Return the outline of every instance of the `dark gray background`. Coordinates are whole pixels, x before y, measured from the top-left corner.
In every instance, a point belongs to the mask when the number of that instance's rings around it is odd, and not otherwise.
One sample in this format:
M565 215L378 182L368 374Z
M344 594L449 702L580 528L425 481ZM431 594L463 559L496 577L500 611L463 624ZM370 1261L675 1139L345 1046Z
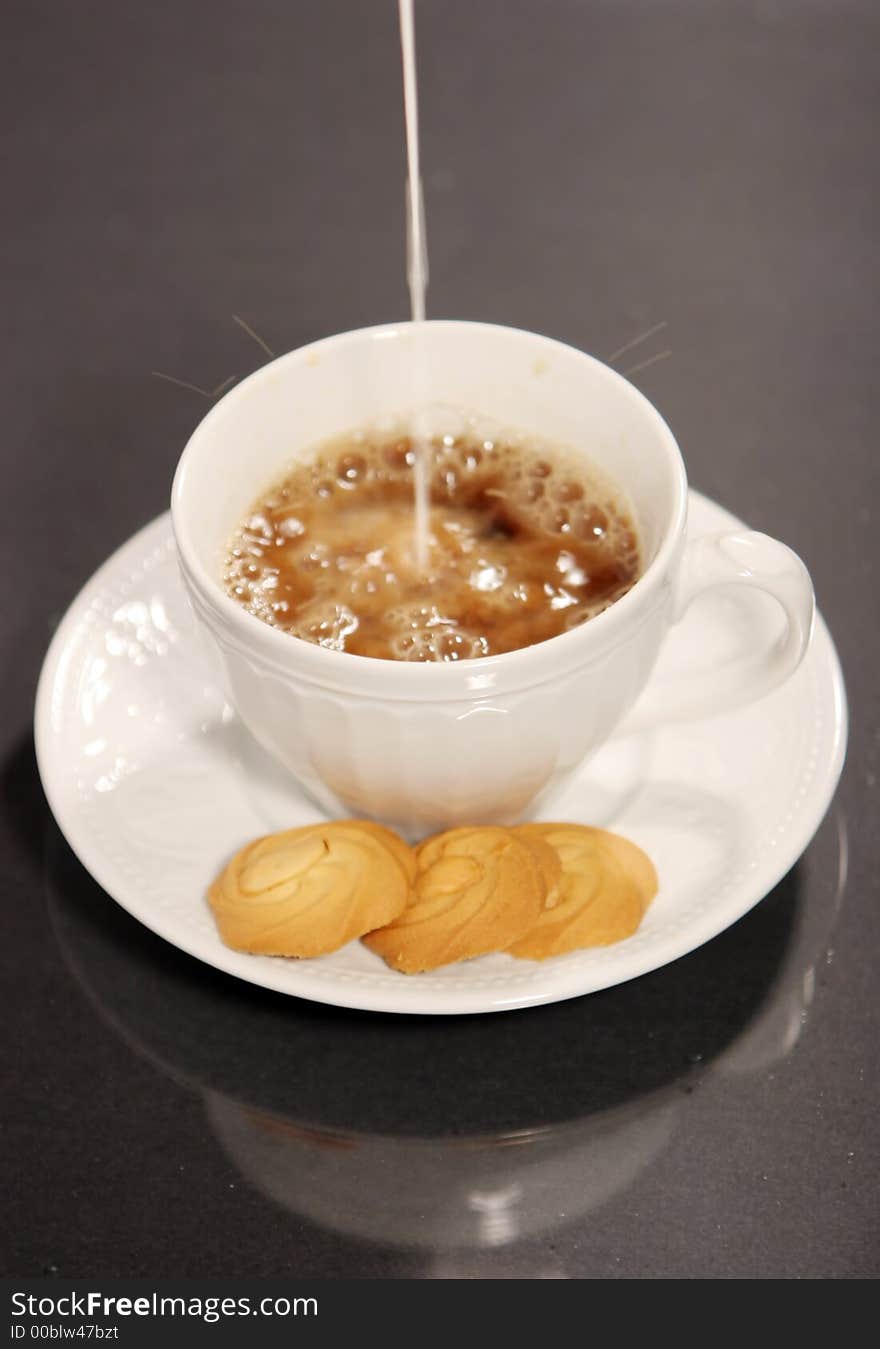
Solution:
M673 353L634 377L676 431L695 486L799 550L809 566L845 670L853 718L848 762L834 807L802 861L770 897L731 931L668 969L601 995L501 1018L413 1021L325 1010L255 990L197 965L139 928L78 868L49 818L36 777L30 728L35 680L53 626L95 566L166 504L173 464L210 400L150 375L155 370L210 389L265 359L231 316L238 313L279 353L318 336L404 315L403 140L396 7L391 0L220 0L126 6L109 0L4 5L3 485L2 966L4 985L3 1149L12 1182L6 1215L2 1272L23 1275L301 1274L334 1277L873 1277L877 1272L877 694L877 400L876 7L865 0L607 0L417 0L432 315L486 319L547 332L604 357L657 322L669 325L631 358ZM274 1158L260 1178L219 1141L218 1113ZM850 861L835 921L842 848Z

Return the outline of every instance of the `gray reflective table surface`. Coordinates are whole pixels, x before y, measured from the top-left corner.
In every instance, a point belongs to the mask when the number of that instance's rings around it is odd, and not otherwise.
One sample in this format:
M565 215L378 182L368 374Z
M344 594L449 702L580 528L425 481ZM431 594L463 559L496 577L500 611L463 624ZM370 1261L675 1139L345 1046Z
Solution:
M396 8L389 0L64 6L44 1L6 7L4 431L2 666L3 1132L10 1185L1 1261L4 1274L473 1278L870 1278L877 1274L877 891L876 366L875 7L858 1L418 0L424 163L431 266L430 313L531 327L605 357L659 323L667 325L631 353L632 377L674 428L695 486L803 555L843 662L852 714L849 756L837 797L813 842L781 885L736 926L675 964L605 993L519 1013L444 1020L359 1014L283 998L218 974L158 940L109 899L75 860L45 808L30 732L35 682L51 632L81 585L116 546L165 508L175 459L220 384L258 368L267 355L234 314L278 353L329 333L405 316L402 123Z

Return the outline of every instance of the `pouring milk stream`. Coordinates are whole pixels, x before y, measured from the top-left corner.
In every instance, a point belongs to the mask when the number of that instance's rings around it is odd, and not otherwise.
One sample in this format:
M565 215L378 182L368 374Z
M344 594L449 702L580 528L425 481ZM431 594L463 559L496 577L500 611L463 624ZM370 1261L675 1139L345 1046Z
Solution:
M414 348L412 366L412 397L415 410L424 407L424 367L423 346L419 329L425 318L425 299L428 276L428 268L423 191L420 171L417 78L413 8L413 0L399 0L408 175L406 195L407 223L407 276L414 329ZM416 565L423 574L428 568L429 534L428 458L430 446L426 431L418 427L418 410L413 416L414 476L414 525Z

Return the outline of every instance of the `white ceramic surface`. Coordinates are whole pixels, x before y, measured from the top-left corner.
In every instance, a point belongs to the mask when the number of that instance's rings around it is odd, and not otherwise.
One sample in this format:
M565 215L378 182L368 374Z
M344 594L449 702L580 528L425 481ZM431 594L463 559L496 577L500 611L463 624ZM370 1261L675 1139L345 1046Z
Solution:
M812 588L804 566L790 550L761 534L742 532L685 548L687 494L684 467L673 436L659 414L631 383L587 354L533 333L478 323L441 321L352 332L323 340L270 363L222 398L196 430L181 457L172 495L172 517L183 573L198 620L219 654L229 700L256 738L289 769L324 810L374 816L413 834L472 820L512 822L544 788L561 782L605 740L644 689L667 631L702 590L737 584L770 591L787 617L787 626L756 661L720 666L709 681L682 673L665 713L725 708L747 700L788 677L806 650L812 617ZM368 659L298 641L260 622L224 593L220 581L228 541L258 496L294 458L337 434L401 417L417 339L428 406L479 411L481 419L589 457L628 493L643 546L645 572L627 595L590 622L546 642L498 656L454 663L424 664Z
M794 863L818 827L835 789L845 752L847 704L836 654L821 618L804 663L783 686L750 706L702 722L663 724L614 737L559 790L541 800L535 815L609 826L634 839L656 860L661 888L637 935L614 946L533 963L498 954L415 977L395 973L358 943L318 960L303 962L233 953L219 941L205 898L206 886L233 851L255 835L321 818L317 809L251 738L216 687L213 667L196 632L180 579L168 516L142 530L101 568L72 604L49 649L38 689L35 734L41 776L50 806L73 850L107 893L158 935L212 966L259 985L326 1003L392 1012L457 1013L496 1011L563 999L610 986L666 964L722 931L761 899ZM644 698L647 722L674 702L679 681L747 661L756 637L755 597L734 590L696 603L669 637ZM739 527L733 516L691 492L688 530L693 538ZM774 603L758 597L758 637L769 642L779 625Z

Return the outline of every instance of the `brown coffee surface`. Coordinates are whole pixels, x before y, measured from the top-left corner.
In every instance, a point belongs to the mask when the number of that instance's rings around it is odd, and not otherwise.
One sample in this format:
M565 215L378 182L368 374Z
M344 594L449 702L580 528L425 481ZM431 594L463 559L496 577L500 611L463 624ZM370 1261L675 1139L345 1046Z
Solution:
M358 432L327 444L296 465L257 502L231 542L224 572L228 593L260 619L303 640L356 654L396 660L445 661L497 654L538 643L593 618L628 591L641 571L636 530L615 486L578 456L517 441L448 434L429 443L430 544L428 572L420 573L415 561L412 442L407 435Z

